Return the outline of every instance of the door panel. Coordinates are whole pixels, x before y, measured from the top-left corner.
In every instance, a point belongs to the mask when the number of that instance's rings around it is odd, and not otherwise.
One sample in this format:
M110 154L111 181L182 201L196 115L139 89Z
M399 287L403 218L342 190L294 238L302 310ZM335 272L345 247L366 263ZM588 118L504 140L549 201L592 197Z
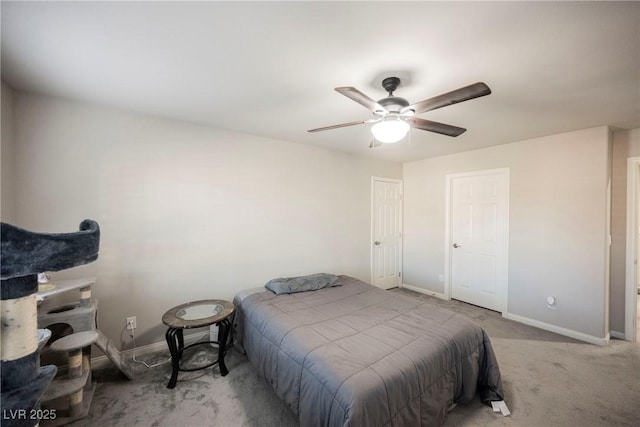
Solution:
M467 251L463 249L458 249L454 261L454 268L452 268L452 282L456 284L458 287L465 288L470 288L471 254Z
M495 255L489 254L481 254L478 255L478 265L480 282L478 288L482 292L486 294L493 295L497 293L496 284L497 280L496 275L496 259Z
M449 234L451 240L449 248L451 297L456 299L498 311L503 311L503 300L506 290L506 241L508 217L508 185L506 173L479 173L452 177L450 184L450 215L451 219Z
M401 215L402 209L401 182L373 179L372 184L372 214L372 284L387 289L401 285L401 251L402 247L401 234Z

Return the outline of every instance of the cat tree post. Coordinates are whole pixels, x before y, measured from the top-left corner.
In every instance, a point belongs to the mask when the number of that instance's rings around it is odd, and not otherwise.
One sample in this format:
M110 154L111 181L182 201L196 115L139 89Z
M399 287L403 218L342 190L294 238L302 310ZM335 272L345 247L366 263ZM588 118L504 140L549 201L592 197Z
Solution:
M2 425L15 427L32 426L39 424L40 413L39 400L44 391L57 372L57 368L53 366L40 367L39 347L37 327L37 305L35 296L38 284L36 274L0 280L0 308L2 329L0 357L1 361L1 386Z

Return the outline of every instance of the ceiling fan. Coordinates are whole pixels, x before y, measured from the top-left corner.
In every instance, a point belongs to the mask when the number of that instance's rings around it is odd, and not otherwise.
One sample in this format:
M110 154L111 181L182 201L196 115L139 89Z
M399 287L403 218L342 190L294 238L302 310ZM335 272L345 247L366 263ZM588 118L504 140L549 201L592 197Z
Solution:
M401 82L398 77L387 77L382 82L383 88L388 92L388 96L376 101L353 87L336 87L336 91L362 105L373 113L374 117L367 120L351 122L308 130L308 132L315 132L362 124L374 123L372 130L375 139L371 142L370 149L384 144L396 142L404 138L410 128L415 128L454 137L460 136L467 129L414 117L417 114L491 94L491 89L484 83L480 82L437 96L412 104L403 98L394 96L393 92L397 89Z

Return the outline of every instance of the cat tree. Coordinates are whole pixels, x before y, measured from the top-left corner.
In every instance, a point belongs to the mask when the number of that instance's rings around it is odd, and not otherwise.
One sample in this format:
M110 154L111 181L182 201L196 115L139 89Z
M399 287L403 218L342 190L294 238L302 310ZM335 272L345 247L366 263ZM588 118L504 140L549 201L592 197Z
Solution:
M59 424L63 414L42 409L39 402L58 370L54 365L40 366L40 351L51 335L44 330L38 330L38 316L36 295L38 291L37 273L48 271L59 271L95 261L98 256L100 233L99 226L95 221L85 220L80 224L78 232L63 234L34 233L6 223L0 223L0 305L2 329L0 354L1 376L0 402L2 415L2 425L8 427L31 427L46 421L55 421ZM54 349L68 353L69 365L68 379L73 380L88 374L87 358L82 356L84 350L97 340L97 332L75 333L52 345ZM76 419L84 407L83 396L76 390L69 394L67 419Z

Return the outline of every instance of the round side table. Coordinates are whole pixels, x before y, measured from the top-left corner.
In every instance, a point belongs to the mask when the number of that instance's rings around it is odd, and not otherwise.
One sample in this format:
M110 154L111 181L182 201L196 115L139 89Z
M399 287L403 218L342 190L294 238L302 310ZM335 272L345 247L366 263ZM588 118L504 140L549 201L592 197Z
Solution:
M196 371L218 364L221 375L225 376L229 373L224 361L226 346L231 328L232 316L235 310L233 303L225 300L201 300L180 305L168 310L162 317L163 323L169 327L165 336L170 351L172 364L172 374L167 387L171 389L175 387L179 371ZM180 360L184 351L194 346L211 343L218 344L218 356L217 360L204 366L193 368L180 368ZM218 341L199 342L184 346L183 329L205 327L216 323L218 327Z

